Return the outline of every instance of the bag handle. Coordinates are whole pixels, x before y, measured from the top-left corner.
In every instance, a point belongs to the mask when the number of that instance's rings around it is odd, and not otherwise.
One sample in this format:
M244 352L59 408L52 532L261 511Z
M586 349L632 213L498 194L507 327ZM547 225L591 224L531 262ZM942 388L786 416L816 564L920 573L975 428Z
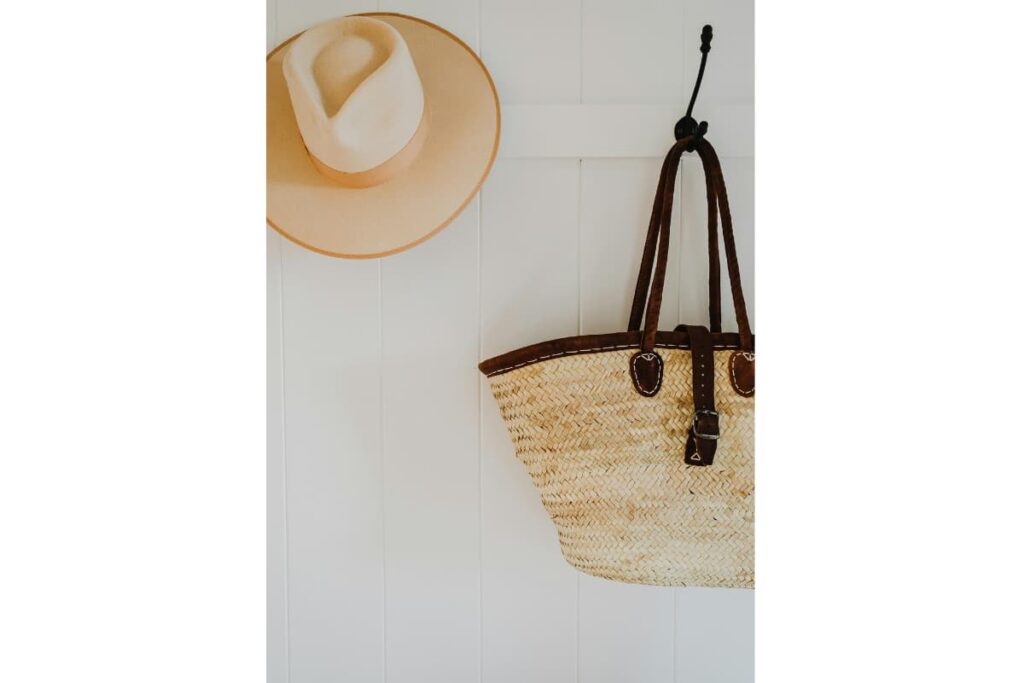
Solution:
M736 248L735 237L726 186L720 160L714 148L705 139L698 146L698 152L705 148L711 164L713 184L717 186L717 194L723 241L725 248L727 270L740 339L741 350L753 351L753 336L750 326L742 289L740 269ZM714 280L712 296L713 315L717 316L717 323L712 319L714 326L712 332L721 332L721 309L720 279L717 261L717 233L715 234L714 267L710 275Z
M666 156L660 175L636 288L629 326L630 331L639 330L641 314L645 322L641 350L648 352L653 350L667 268L669 238L675 181L682 153L692 148L698 152L704 167L709 207L708 215L709 231L709 273L711 332L721 332L720 293L720 270L718 252L716 203L720 211L727 266L739 332L741 349L753 351L753 344L743 296L730 211L720 161L712 145L703 138L686 137L676 142Z
M704 168L708 211L709 291L709 304L710 332L721 332L721 282L717 224L717 192L714 186L708 157L706 153L700 157ZM653 268L653 251L656 245L660 214L657 209L660 204L663 191L663 176L661 176L655 198L655 208L652 212L638 279L631 311L628 331L635 331L639 328L650 283L651 272Z

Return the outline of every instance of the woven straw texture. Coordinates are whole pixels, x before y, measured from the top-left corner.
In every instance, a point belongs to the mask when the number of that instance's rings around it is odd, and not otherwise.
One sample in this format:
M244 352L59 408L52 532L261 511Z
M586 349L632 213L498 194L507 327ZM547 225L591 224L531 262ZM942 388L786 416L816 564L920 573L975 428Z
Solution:
M627 368L634 349L554 358L488 378L519 458L528 470L557 529L563 555L570 564L588 574L625 582L675 586L754 587L754 500L754 399L737 395L730 385L728 363L731 351L715 350L716 407L720 415L721 433L713 466L692 467L683 463L684 446L693 415L691 356L689 349L657 349L664 362L664 382L656 397L643 397L634 390Z

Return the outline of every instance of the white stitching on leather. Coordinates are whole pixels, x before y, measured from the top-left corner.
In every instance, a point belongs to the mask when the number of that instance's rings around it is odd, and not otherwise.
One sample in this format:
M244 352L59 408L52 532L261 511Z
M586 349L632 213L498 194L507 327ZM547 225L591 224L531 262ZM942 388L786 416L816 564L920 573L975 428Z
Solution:
M730 372L732 380L732 386L735 391L742 396L747 397L754 395L754 387L748 393L740 389L735 370L736 361L742 354L747 360L754 361L754 353L742 352L740 353L734 353L730 359Z
M663 376L663 362L658 354L651 352L646 352L634 355L631 360L631 371L634 381L634 385L641 394L647 396L653 396L658 392ZM647 391L643 389L637 374L636 363L637 359L642 358L646 360L648 355L658 359L658 378L655 386L653 390Z

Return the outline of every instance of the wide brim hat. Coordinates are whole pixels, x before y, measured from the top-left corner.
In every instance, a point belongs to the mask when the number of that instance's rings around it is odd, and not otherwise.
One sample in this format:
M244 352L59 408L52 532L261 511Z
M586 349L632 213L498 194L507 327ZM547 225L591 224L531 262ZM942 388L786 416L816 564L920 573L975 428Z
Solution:
M348 187L325 174L306 148L292 106L283 67L289 46L301 33L283 43L267 56L267 222L285 237L313 251L332 256L350 258L375 258L399 252L426 240L448 225L471 202L493 165L500 138L500 109L497 93L489 73L474 51L451 33L425 20L399 14L371 13L361 15L386 22L400 33L410 52L421 82L429 127L412 164L385 182L368 187Z

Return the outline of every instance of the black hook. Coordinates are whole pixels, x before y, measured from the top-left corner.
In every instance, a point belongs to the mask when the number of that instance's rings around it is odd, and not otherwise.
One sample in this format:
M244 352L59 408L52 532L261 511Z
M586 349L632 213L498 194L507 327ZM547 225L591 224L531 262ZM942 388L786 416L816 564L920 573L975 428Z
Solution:
M691 116L702 81L712 38L712 25L705 25L702 30L700 51L702 55L697 77L685 116L676 123L674 131L676 141L692 135L696 140L703 138L708 128L708 124L705 120L699 123ZM691 151L695 148L692 144L687 151Z

